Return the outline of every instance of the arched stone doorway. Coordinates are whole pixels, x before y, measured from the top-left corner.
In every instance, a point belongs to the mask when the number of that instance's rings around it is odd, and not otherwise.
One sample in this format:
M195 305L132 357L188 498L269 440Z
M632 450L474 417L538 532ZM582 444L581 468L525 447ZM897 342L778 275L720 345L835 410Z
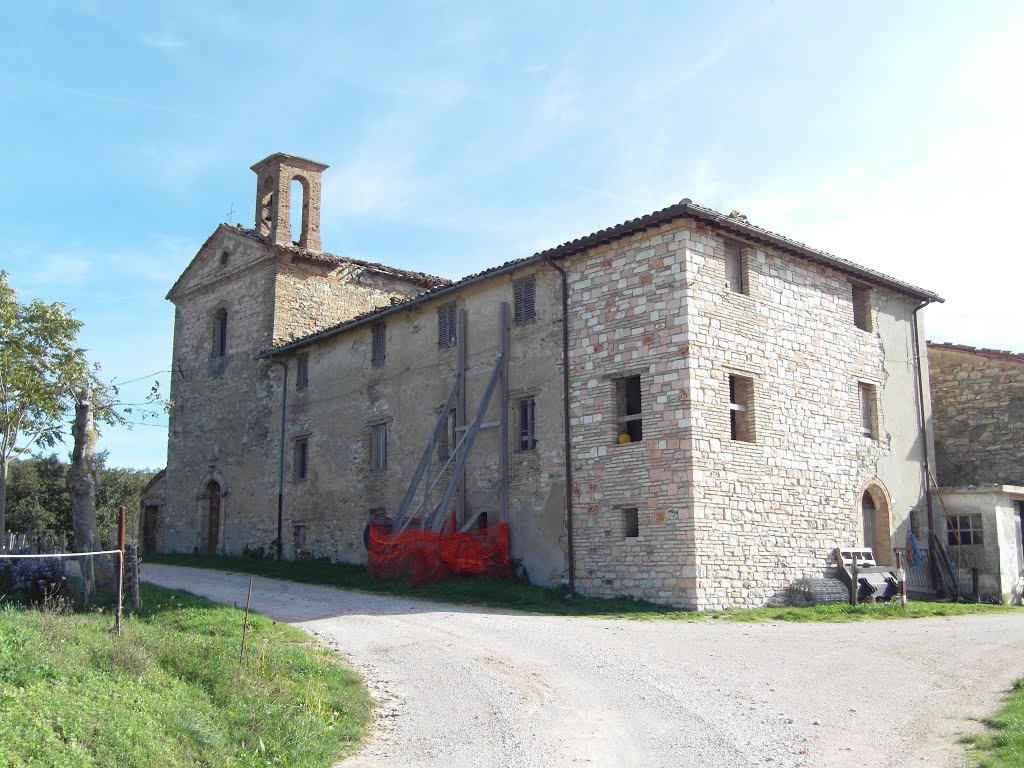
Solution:
M872 481L865 486L860 495L859 504L861 516L861 545L873 551L875 561L880 565L892 565L892 558L890 508L889 497L884 487L878 481Z
M220 484L215 480L211 480L206 487L207 515L207 523L206 550L207 554L217 554L219 542L219 536L221 517L221 507L222 497Z

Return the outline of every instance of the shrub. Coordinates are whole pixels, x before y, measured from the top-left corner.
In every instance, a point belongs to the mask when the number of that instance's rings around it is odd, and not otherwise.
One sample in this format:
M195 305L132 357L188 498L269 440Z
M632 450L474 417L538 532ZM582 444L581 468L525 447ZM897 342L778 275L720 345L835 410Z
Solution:
M16 590L20 590L25 601L35 604L44 604L60 594L65 587L66 581L64 562L61 558L47 557L16 560L10 571L11 586Z

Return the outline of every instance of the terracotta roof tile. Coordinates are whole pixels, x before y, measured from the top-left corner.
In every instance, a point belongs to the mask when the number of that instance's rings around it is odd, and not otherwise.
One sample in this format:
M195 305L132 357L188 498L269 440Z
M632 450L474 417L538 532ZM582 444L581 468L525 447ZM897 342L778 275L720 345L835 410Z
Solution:
M336 325L288 342L265 352L262 356L269 356L307 345L366 323L371 319L457 290L471 283L530 264L551 259L562 259L593 247L611 242L683 218L692 218L760 243L829 267L867 283L884 286L926 302L943 302L942 298L934 293L816 249L748 223L745 217L735 218L695 204L687 197L679 203L536 253L532 255L472 274L454 282L440 282L425 292L388 306L367 312Z

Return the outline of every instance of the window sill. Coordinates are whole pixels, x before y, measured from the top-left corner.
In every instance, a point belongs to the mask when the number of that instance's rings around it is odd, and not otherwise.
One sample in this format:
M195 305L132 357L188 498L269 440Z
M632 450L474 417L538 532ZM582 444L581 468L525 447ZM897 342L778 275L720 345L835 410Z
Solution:
M228 356L226 355L208 358L208 374L211 376L220 376L225 372L228 364Z

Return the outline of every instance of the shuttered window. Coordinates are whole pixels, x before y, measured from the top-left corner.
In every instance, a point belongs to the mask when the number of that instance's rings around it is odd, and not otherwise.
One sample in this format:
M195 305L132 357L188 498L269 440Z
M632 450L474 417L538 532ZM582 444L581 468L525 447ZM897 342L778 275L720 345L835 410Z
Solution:
M372 330L372 364L376 366L384 364L386 355L386 326L382 322L374 326Z
M296 361L297 374L296 375L296 390L303 390L307 388L308 384L308 373L309 353L304 353L297 356Z
M513 284L514 292L514 320L517 324L535 319L535 275L530 275L515 280Z
M439 347L450 347L455 343L456 337L456 302L450 302L442 305L438 309L438 343Z
M387 424L374 425L371 429L371 469L374 471L382 471L386 469L387 465Z
M293 476L296 481L301 481L307 479L308 475L308 438L300 438L294 441L293 464Z

